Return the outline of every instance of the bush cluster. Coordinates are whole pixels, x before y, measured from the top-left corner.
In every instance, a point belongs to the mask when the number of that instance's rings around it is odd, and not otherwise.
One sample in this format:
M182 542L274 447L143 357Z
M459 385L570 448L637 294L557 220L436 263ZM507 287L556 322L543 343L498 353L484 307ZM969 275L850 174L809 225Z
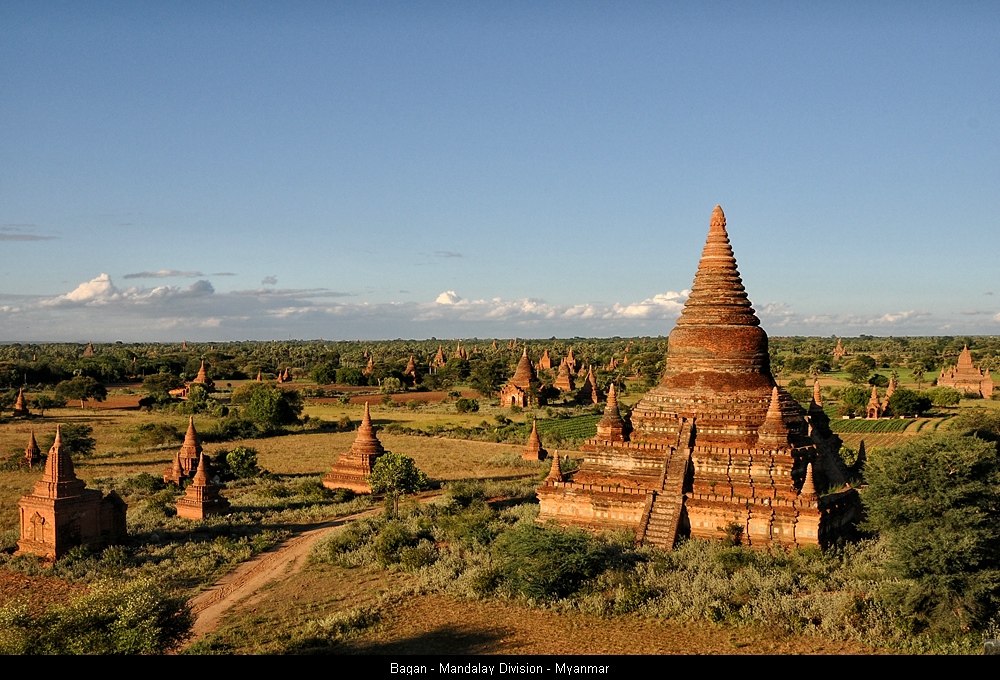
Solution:
M188 634L193 620L185 598L169 594L150 577L124 581L100 581L92 585L88 593L75 599L67 606L50 606L40 613L33 614L26 603L8 604L0 608L0 654L161 654L182 641Z

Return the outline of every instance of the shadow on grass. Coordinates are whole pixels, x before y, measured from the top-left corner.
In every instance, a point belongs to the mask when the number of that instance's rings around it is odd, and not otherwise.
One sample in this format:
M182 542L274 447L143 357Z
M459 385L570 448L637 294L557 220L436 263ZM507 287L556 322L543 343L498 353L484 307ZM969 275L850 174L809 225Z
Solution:
M288 646L284 653L297 654L319 654L326 653L380 655L403 655L420 654L465 655L497 653L501 649L506 632L499 628L462 628L452 625L446 625L431 631L407 638L385 642L370 642L357 640L339 641L330 641L319 638L309 638L298 641Z

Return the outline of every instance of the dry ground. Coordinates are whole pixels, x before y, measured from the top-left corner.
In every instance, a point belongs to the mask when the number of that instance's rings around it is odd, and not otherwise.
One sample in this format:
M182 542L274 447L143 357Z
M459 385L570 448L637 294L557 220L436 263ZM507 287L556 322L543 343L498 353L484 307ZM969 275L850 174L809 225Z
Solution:
M824 640L812 636L779 635L762 628L737 628L698 622L626 617L605 618L581 613L560 613L498 600L477 601L436 594L422 595L404 594L411 579L406 574L364 569L349 569L311 563L298 573L273 582L263 593L225 615L217 633L207 639L218 652L249 654L289 651L324 651L349 654L858 654L875 651L858 644ZM319 620L339 612L379 601L381 595L382 621L358 635L341 641L304 643L290 633L312 620Z
M44 610L48 605L65 605L74 597L84 594L87 590L87 586L70 583L61 579L41 576L33 576L0 570L0 606L9 603L27 603L31 612L38 613Z

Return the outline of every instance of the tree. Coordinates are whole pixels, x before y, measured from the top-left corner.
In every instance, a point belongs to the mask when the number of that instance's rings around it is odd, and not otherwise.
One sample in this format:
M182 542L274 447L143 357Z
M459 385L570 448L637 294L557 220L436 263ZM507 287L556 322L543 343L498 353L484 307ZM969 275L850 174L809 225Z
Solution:
M417 468L415 461L411 458L402 454L387 452L378 458L368 478L373 493L380 493L393 502L393 515L398 514L399 499L405 495L414 493L426 487L429 483L427 476Z
M311 373L312 379L319 385L335 383L339 366L339 357L336 362L330 361L319 364L314 367Z
M85 457L92 455L96 447L96 439L92 437L93 430L91 426L83 424L65 424L60 426L60 441L63 448L69 452L72 456ZM46 452L51 449L55 436L53 432L44 437L40 443L40 448Z
M931 399L933 405L938 406L956 406L961 402L962 394L953 388L944 386L939 387L935 387L926 391L927 396Z
M868 366L867 362L857 360L853 360L843 368L850 376L850 381L855 384L863 384L867 382L872 371L872 367Z
M898 416L914 416L921 415L932 407L931 399L912 390L904 388L898 388L889 399L889 406L892 413Z
M994 442L1000 442L1000 411L978 407L977 408L963 409L948 424L949 430L957 434L971 435Z
M81 408L85 407L85 403L87 399L93 399L97 401L103 401L107 395L107 389L93 378L88 376L77 376L72 379L60 382L56 387L55 396L70 400L80 399Z
M32 401L35 408L39 410L40 415L44 417L45 410L49 409L65 407L66 403L64 399L57 398L42 394L34 396Z
M231 402L242 407L242 416L253 423L261 431L267 433L279 431L283 426L296 423L303 407L301 398L297 391L281 389L272 384L251 382L242 385L235 389L232 395Z
M336 370L336 384L355 386L362 386L367 384L367 378L363 373L361 369L352 367L343 367Z
M877 373L868 378L868 385L875 386L881 388L886 388L889 384L889 379L883 375Z
M863 493L868 529L877 531L888 543L892 556L888 567L904 581L891 598L907 613L916 630L928 628L944 632L982 627L1000 608L1000 502L996 491L1000 486L1000 460L995 443L968 436L942 434L913 440L895 448L873 450L864 471L869 486Z
M474 413L479 411L479 404L477 400L464 398L458 398L455 403L457 413L466 413L470 412Z
M379 389L379 393L386 395L401 393L405 391L402 381L398 378L390 376L382 379Z
M129 443L133 444L137 449L137 453L142 453L144 447L148 447L157 446L169 443L178 442L183 440L183 435L174 427L165 423L145 423L137 426L133 434L129 438Z
M840 396L841 404L839 411L839 415L852 416L862 414L866 412L867 404L870 399L870 391L857 386L850 386L843 389Z
M158 373L145 378L143 382L143 388L159 402L166 402L170 400L169 392L176 389L183 388L185 383L179 376L165 373Z
M498 359L478 359L469 363L469 384L484 396L490 396L497 393L503 385L507 369L506 364Z
M231 474L238 479L252 478L258 476L261 471L258 464L258 454L255 449L241 446L238 446L225 455L226 466Z

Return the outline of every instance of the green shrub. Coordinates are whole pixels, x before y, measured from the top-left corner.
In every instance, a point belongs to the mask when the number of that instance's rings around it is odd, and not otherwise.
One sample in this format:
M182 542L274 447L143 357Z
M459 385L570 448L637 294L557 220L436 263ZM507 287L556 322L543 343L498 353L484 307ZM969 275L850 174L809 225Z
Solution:
M512 596L518 596L533 600L552 600L566 597L577 591L584 582L607 568L609 555L602 543L591 534L580 530L543 527L525 524L517 526L501 535L494 544L494 553L500 563L496 574L497 588Z
M453 503L460 508L468 508L474 501L486 501L486 496L481 482L459 480L448 484L447 489L447 493Z
M226 465L231 475L238 479L245 479L255 477L261 475L261 470L258 465L258 454L255 449L242 446L238 446L225 455Z
M962 394L953 388L949 387L941 386L929 389L925 391L926 396L929 397L934 406L957 406L960 402L962 398Z
M474 413L479 411L479 403L476 399L460 398L455 401L456 409L458 413Z
M39 614L32 614L26 604L8 604L0 609L0 654L161 654L184 639L189 633L193 620L186 601L167 593L150 578L141 578L124 582L104 581L95 584L87 594L77 598L67 606L51 606Z
M921 415L930 409L932 405L932 399L915 391L904 388L898 388L889 399L889 406L892 413L898 416L916 416Z
M902 608L916 633L924 629L949 634L971 629L982 629L1000 610L1000 509L996 501L996 491L1000 486L1000 459L996 443L949 433L914 439L900 446L871 452L864 472L869 486L863 493L868 528L884 536L891 550L890 570L902 579L889 593L889 600Z

